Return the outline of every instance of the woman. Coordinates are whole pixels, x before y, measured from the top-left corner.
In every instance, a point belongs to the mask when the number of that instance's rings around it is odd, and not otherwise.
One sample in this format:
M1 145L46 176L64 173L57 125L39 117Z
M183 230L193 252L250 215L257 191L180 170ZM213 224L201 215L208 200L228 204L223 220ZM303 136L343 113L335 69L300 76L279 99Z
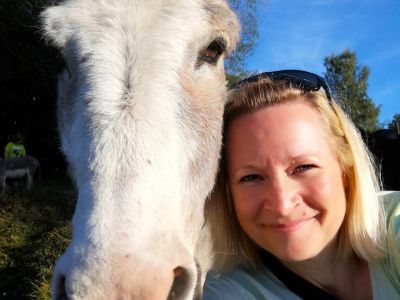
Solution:
M216 190L216 197L210 204L208 216L215 235L216 271L209 274L204 289L204 299L400 299L400 204L400 193L388 193L384 196L379 194L379 186L371 157L359 134L354 126L330 95L327 85L321 77L305 71L288 70L258 74L241 82L230 92L230 101L225 110L224 131L224 145L219 184ZM386 204L388 222L384 209Z

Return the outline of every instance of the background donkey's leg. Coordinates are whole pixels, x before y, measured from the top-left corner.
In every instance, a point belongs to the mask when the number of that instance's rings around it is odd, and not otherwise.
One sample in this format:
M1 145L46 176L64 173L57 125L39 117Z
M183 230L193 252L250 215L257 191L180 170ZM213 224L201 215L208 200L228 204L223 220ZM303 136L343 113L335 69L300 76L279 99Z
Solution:
M27 179L27 190L30 191L32 189L33 185L33 181L34 171L32 167L28 167L26 174L27 178L26 181Z
M5 174L3 175L4 174L0 175L0 187L1 193L4 193L5 190L6 178Z

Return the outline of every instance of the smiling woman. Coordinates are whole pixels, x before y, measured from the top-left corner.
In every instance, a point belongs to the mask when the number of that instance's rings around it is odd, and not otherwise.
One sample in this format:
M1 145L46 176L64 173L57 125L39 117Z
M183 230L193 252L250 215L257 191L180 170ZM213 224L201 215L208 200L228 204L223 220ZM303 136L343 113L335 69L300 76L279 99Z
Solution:
M224 122L224 146L219 185L209 208L209 221L214 227L216 245L215 250L220 256L215 267L216 272L209 274L205 289L205 299L300 299L384 299L397 299L400 295L400 245L393 239L400 229L395 227L395 219L399 214L400 193L387 194L385 199L379 196L379 185L374 170L372 160L356 129L330 95L328 87L321 77L304 71L289 70L261 74L242 81L231 92L230 101L225 110ZM388 213L389 234L386 230L383 206L385 200L391 208Z
M279 104L236 118L229 127L227 138L227 174L233 198L233 202L239 223L252 240L278 257L286 261L304 260L316 255L322 247L332 246L336 233L344 219L346 204L343 182L342 170L328 143L318 114L305 99L300 98L285 104ZM308 240L307 247L303 246ZM309 240L310 235L313 239Z

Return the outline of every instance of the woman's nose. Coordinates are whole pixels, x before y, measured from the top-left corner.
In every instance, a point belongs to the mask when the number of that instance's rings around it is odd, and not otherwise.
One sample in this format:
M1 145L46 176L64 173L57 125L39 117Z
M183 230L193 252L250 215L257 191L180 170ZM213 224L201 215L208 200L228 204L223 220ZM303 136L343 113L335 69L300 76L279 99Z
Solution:
M269 183L264 194L263 209L270 211L281 216L288 216L292 211L298 204L300 199L300 195L298 194L298 190L295 184L291 182L287 176L283 175L272 179Z

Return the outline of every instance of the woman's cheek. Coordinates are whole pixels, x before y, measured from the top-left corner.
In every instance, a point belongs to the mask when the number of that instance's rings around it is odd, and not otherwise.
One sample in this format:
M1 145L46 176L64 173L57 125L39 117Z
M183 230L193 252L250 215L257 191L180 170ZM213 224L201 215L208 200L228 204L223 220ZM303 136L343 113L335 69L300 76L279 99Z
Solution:
M250 218L254 217L257 213L259 209L260 203L260 201L255 193L253 193L247 189L242 188L244 189L237 189L233 191L233 200L235 208L236 213L242 217L246 218Z

